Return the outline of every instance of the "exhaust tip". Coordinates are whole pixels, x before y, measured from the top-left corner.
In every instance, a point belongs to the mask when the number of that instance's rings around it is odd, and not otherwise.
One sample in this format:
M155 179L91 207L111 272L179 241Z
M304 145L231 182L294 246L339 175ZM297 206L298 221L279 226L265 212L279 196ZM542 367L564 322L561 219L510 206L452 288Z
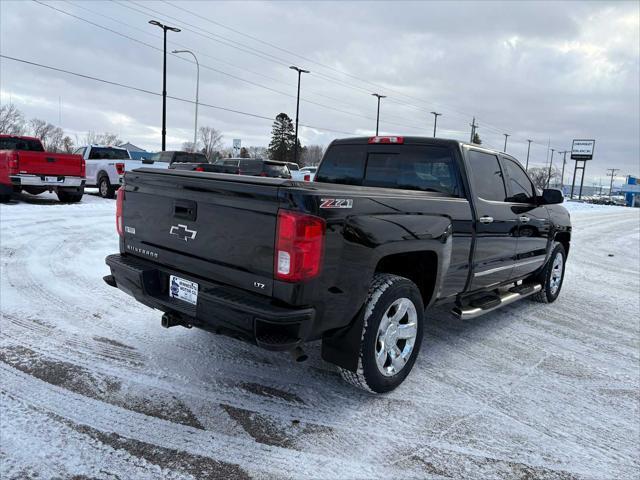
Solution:
M295 362L300 363L304 362L308 360L308 356L302 348L298 346L289 351L291 352L290 353Z

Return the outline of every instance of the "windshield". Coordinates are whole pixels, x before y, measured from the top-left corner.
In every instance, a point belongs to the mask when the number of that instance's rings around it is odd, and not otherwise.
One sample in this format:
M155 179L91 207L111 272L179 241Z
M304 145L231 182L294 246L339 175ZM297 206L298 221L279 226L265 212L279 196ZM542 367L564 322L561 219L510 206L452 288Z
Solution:
M43 152L44 150L41 143L37 140L27 139L16 137L5 137L0 139L0 150L13 150L30 151Z
M107 147L92 147L90 152L89 159L104 159L113 160L130 159L128 151L124 149L113 148Z
M299 168L298 164L294 163L287 163L287 167L288 167L290 171L298 171L299 169Z

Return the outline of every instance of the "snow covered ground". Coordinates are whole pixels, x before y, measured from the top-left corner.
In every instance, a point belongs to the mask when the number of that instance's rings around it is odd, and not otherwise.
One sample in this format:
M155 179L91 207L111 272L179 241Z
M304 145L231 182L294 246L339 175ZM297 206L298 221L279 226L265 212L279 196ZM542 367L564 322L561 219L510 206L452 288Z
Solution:
M430 314L420 358L405 385L389 395L373 397L343 385L333 367L320 361L318 346L310 348L310 361L294 365L286 355L262 351L234 340L193 329L161 329L160 315L103 283L104 256L119 249L114 226L115 203L88 194L79 205L63 205L47 194L36 197L26 196L0 208L1 283L0 288L0 478L310 478L520 478L573 479L638 478L640 466L640 210L569 203L575 228L565 284L559 300L551 306L525 301L465 323L440 310Z

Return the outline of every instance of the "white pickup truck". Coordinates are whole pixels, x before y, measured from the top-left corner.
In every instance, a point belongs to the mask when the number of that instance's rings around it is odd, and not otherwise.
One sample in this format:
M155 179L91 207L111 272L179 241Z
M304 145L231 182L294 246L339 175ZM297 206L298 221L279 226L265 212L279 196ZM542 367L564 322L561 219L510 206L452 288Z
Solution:
M115 146L95 145L89 145L78 148L74 154L82 155L86 163L86 187L97 187L101 197L106 198L114 198L115 190L121 185L123 176L125 172L142 167L151 168L168 169L169 162L149 159L135 160L131 159L129 152L124 148Z

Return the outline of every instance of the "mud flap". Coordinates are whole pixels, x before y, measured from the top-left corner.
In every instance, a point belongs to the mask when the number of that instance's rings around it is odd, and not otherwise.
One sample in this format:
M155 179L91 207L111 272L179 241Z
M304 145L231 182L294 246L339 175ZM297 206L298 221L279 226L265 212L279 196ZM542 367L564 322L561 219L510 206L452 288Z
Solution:
M357 371L364 326L364 308L363 306L350 324L344 327L324 334L322 340L321 357L326 361L351 371L355 372Z

